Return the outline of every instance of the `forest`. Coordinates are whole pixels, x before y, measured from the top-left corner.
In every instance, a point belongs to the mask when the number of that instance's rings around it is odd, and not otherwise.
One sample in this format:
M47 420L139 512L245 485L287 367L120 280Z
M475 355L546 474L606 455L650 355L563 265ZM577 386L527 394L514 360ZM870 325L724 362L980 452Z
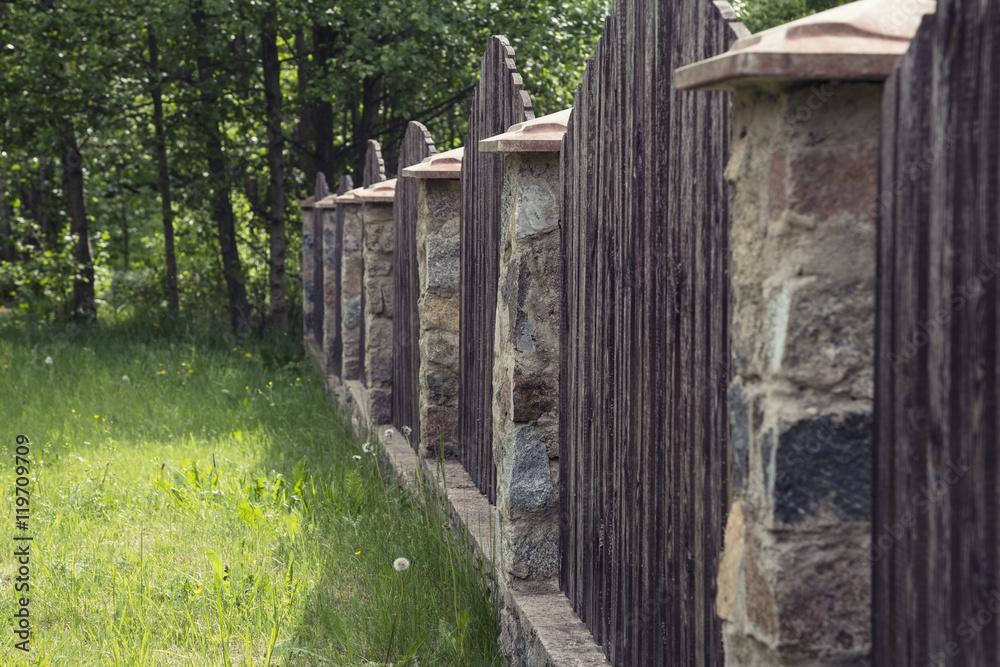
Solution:
M151 4L118 0L47 0L0 3L0 306L55 320L124 319L139 311L163 317L225 318L236 331L285 334L300 324L301 216L297 202L310 194L319 171L331 181L360 169L368 139L380 141L389 175L408 121L424 122L440 151L462 145L484 40L493 33L509 37L537 116L571 106L580 76L602 30L610 0L448 0L417 4L398 0L170 0ZM837 0L737 0L733 7L753 32L841 2Z

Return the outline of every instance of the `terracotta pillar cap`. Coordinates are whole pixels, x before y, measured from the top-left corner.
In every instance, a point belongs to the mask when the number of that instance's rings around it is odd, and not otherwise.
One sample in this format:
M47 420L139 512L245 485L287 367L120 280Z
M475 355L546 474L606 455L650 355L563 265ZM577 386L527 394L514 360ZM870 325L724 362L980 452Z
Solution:
M859 0L739 39L726 53L679 68L674 73L674 86L680 90L733 90L742 86L758 86L766 82L784 83L814 80L884 80L896 69L924 15L936 12L936 3L930 0Z
M522 122L511 126L507 132L484 139L479 142L479 151L485 153L553 152L560 152L562 141L573 108L569 108L564 110Z
M393 203L397 178L393 179L382 181L360 191L356 194L358 201L365 202Z
M461 167L464 154L464 147L459 148L429 156L419 163L403 169L402 176L423 179L460 179Z

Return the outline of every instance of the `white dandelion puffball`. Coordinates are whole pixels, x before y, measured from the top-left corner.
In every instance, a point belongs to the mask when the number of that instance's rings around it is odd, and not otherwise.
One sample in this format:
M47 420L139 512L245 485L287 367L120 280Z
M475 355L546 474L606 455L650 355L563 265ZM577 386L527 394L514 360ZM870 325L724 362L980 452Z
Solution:
M372 453L372 447L370 443L364 443L362 447L364 453L368 454Z
M401 573L405 571L409 567L410 563L407 558L401 557L394 560L393 566L395 570Z
M53 358L51 356L47 356L44 361L44 363L48 365L52 365L54 362Z
M392 428L387 428L385 431L385 438L390 439L392 438L394 431Z
M356 461L359 461L363 458L359 455L353 455L353 459Z
M412 431L412 429L408 426L403 426L402 429L404 436L409 437Z
M123 380L121 381L128 382L129 380L129 376L127 375L123 375L121 379Z

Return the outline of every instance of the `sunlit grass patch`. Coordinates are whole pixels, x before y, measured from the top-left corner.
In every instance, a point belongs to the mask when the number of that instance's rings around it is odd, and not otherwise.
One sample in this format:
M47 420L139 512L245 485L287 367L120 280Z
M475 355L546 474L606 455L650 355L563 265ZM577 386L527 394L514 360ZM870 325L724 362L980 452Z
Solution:
M34 536L31 569L32 651L28 662L9 631L0 639L0 663L60 665L356 665L365 660L417 665L499 665L494 614L477 567L453 542L440 509L396 488L326 404L321 381L291 343L224 342L222 336L163 323L87 327L47 326L9 319L0 324L0 424L0 480L11 489L15 435L22 432L32 440L30 535ZM16 605L11 558L0 558L0 612L9 619ZM410 562L401 606L401 578L392 563L403 556ZM8 501L0 512L0 520L14 532L14 506Z

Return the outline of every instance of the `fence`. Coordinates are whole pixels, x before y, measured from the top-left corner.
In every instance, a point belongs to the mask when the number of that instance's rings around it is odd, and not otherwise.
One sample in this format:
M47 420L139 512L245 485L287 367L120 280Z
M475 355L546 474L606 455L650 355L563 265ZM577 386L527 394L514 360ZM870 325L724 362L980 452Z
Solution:
M935 3L863 0L748 38L725 2L628 0L616 4L569 113L534 118L508 42L496 36L487 42L464 149L437 155L425 127L411 123L403 143L392 222L392 412L377 419L412 428L419 455L457 452L469 476L458 502L467 502L472 483L497 506L501 597L509 607L519 590L537 598L558 585L611 665L931 664L959 655L970 664L996 664L1000 631L990 621L1000 610L996 425L997 248L998 98L989 68L1000 65L1000 11L982 2L942 0L903 60L910 38ZM366 342L364 292L389 295L382 259L360 260L361 247L385 249L385 210L369 205L383 176L374 147L365 162L365 187L339 195L343 380L355 380ZM526 613L504 610L501 637L516 664L555 664L555 641L521 625ZM304 263L316 220L316 208L304 222ZM311 285L303 289L308 324Z
M874 664L890 666L934 664L996 665L1000 655L1000 565L998 421L998 222L1000 215L995 184L1000 164L997 68L1000 64L1000 13L994 3L941 1L937 15L926 18L899 70L886 84L882 109L879 217L879 300L875 527L870 555L875 565L874 606Z

